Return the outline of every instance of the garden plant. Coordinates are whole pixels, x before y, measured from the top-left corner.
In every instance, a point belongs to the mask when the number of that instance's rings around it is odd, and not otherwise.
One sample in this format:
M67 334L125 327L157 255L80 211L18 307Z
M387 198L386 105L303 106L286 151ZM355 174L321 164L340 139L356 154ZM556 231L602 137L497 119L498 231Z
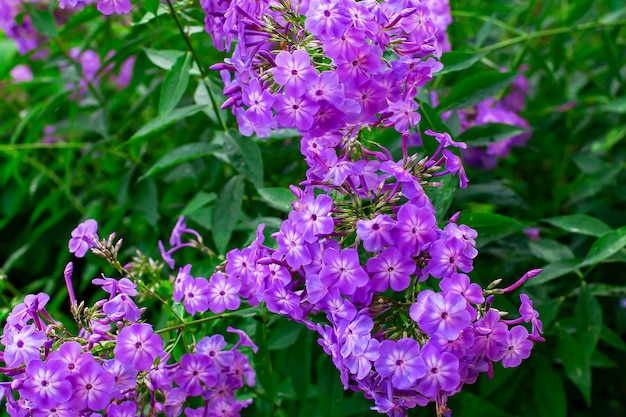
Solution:
M0 0L0 319L0 392L2 416L328 416L625 416L626 316L626 188L626 8L621 1L333 0Z

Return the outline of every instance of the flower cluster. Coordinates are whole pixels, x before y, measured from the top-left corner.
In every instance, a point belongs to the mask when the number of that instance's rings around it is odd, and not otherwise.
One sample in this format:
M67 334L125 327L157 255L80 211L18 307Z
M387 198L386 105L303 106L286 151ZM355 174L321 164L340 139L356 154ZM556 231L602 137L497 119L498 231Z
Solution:
M232 301L236 292L250 304L264 303L267 309L302 323L321 335L319 342L340 372L345 388L361 391L375 402L374 410L391 415L405 415L409 408L435 401L439 416L447 412L447 398L475 381L479 373L493 373L493 364L500 361L505 368L517 366L530 355L533 341L542 341L542 326L528 296L521 295L520 318L506 320L492 305L494 295L513 290L540 271L533 269L512 286L499 290L496 282L483 289L466 275L474 269L476 231L452 218L443 228L438 225L436 211L424 188L439 185L432 180L443 175L457 175L462 188L468 183L459 154L466 144L453 141L449 135L426 130L440 145L430 157L409 156L406 146L410 130L420 122L416 94L442 66L437 59L447 45L442 33L450 20L431 12L448 8L418 1L381 1L327 0L316 2L228 2L205 0L201 4L206 13L205 25L219 50L234 49L231 58L211 68L219 70L225 83L223 108L232 107L242 133L268 137L273 129L296 128L302 136L301 151L309 167L305 181L291 189L296 197L290 214L273 236L275 243L265 245L261 228L250 247L229 251L226 264L206 282L182 278L179 286L208 288L214 280ZM385 148L368 149L362 134L373 127L393 127L403 138L403 158L397 162ZM211 306L202 308L230 308L227 303Z
M227 98L222 108L232 107L242 133L269 136L273 129L296 128L305 137L304 141L335 140L337 136L356 135L361 128L380 125L391 126L404 135L420 121L415 98L418 91L442 66L436 58L442 54L437 39L438 29L426 4L416 1L357 2L353 0L325 0L316 2L239 2L202 1L202 6L206 13L206 30L211 34L218 49L230 49L235 41L232 57L211 68L220 70L225 83L224 94Z
M246 346L256 351L257 347L243 331L228 327L228 331L238 335L239 341L229 348L223 335L203 336L197 343L186 347L186 353L174 359L173 351L179 340L169 342L161 336L173 328L183 332L185 327L194 324L189 322L159 331L142 318L146 308L139 308L133 299L142 293L136 282L127 277L116 279L103 276L91 281L108 295L89 307L76 301L72 285L73 265L69 263L64 273L69 295L72 314L80 330L74 335L60 322L54 319L45 308L50 297L44 293L26 296L23 303L16 306L9 315L0 342L5 347L0 356L5 365L0 370L11 382L0 383L0 388L6 400L6 409L10 416L87 416L104 414L113 417L162 414L169 417L184 415L207 416L216 415L235 416L252 401L235 399L235 392L245 385L255 385L255 374L246 355L239 348ZM72 233L68 249L80 258L89 250L116 265L121 241L114 242L114 235L105 240L98 241L96 221L90 219L78 226ZM202 401L192 401L201 408L185 407L187 401L195 398Z

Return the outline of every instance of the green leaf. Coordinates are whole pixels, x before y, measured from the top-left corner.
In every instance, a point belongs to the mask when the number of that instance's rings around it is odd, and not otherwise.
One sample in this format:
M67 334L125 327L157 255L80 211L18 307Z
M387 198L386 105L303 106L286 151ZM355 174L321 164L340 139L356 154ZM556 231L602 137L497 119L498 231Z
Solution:
M261 188L257 190L262 199L270 206L276 209L287 213L291 211L292 207L291 203L296 199L294 195L288 188L276 187L270 188Z
M224 151L228 158L231 165L235 168L258 188L262 188L263 184L263 162L260 150L256 142L249 138L242 137L239 133L232 130L221 133L223 139Z
M447 96L442 99L439 105L436 109L439 113L449 110L462 109L478 103L487 98L494 96L511 83L517 75L516 73L482 72L468 77L464 79L455 85Z
M189 143L181 146L170 151L158 160L144 175L139 178L140 181L153 175L163 170L183 163L195 159L207 156L220 149L217 145L206 143Z
M310 382L312 377L312 346L314 342L313 337L314 333L310 331L306 331L303 335L300 336L294 348L294 352L299 352L295 354L288 355L292 361L291 374L292 382L300 403L302 407L309 404L311 400L307 400Z
M268 347L268 326L265 320L261 320L257 323L255 337L255 344L259 347L258 351L254 356L254 367L258 379L272 407L274 405L276 398L276 379L273 370L271 356Z
M567 417L567 399L564 387L563 382L560 376L543 357L536 358L537 366L534 374L533 393L536 409L540 417Z
M574 255L571 249L567 246L554 240L548 239L542 239L535 241L530 241L529 246L531 253L535 256L548 262L554 262L567 259L573 259Z
M602 328L602 320L603 318L602 309L598 301L590 292L587 284L583 282L579 292L578 301L575 307L575 316L578 339L581 345L582 350L580 353L585 355L590 358L597 344Z
M582 347L572 336L564 330L559 331L558 346L558 355L561 359L567 376L579 389L582 393L588 405L591 405L591 379L590 358L585 355L581 355Z
M542 272L538 275L526 282L524 285L528 287L530 286L534 286L546 283L562 276L579 270L581 260L577 258L573 259L568 259L549 263L542 268Z
M240 176L233 176L225 185L219 194L218 198L214 207L212 223L212 228L214 241L219 253L223 255L226 251L227 246L240 214L244 190L244 179Z
M604 324L602 324L602 329L600 335L600 339L609 345L619 350L626 352L626 344L619 334L615 332L610 328Z
M142 140L164 129L177 122L193 115L203 110L204 106L192 105L190 106L182 107L175 109L165 116L159 116L149 122L137 131L128 141L123 143L122 146L131 144Z
M484 245L489 242L493 241L524 230L528 226L512 218L500 214L479 212L472 212L468 213L462 213L457 223L466 225L477 230L478 234L477 244Z
M156 18L158 8L160 4L160 0L144 0L143 4L145 8L148 12L153 13Z
M164 116L171 112L176 106L184 94L189 82L190 77L189 73L192 61L192 56L190 52L187 52L176 60L172 68L167 74L163 83L161 93L159 105L159 115Z
M188 52L177 50L156 50L148 48L143 48L149 60L156 66L164 70L169 71L172 69L176 61L182 56L188 53ZM194 62L190 70L190 75L200 75L200 72Z
M458 187L458 180L450 175L446 175L440 179L441 186L437 187L430 187L426 189L427 194L435 207L436 217L437 222L439 223L443 222L450 207Z
M615 99L609 103L601 106L599 110L603 112L622 114L626 114L626 96L622 96Z
M525 132L526 130L516 126L498 123L488 123L471 127L459 135L455 140L461 142L465 142L470 147L484 146L504 140Z
M208 204L213 202L217 199L217 195L214 193L208 193L201 191L190 200L182 211L180 215L186 216L195 213L202 208Z
M597 239L592 245L585 259L581 264L581 266L588 266L600 263L601 262L623 249L626 244L626 225L616 230L606 233Z
M296 342L304 326L296 322L282 318L277 321L277 325L270 330L268 342L268 348L271 350L278 350L285 349L294 345Z
M543 221L553 225L554 226L569 232L598 237L610 231L610 227L600 220L590 216L581 214L576 214L574 215L569 215L544 219Z
M56 21L51 11L47 9L29 8L29 15L31 19L32 24L35 30L40 33L51 38L55 37L58 35Z
M153 180L149 179L138 184L133 195L133 210L143 213L143 216L152 227L157 228L159 218L158 207L159 203L158 194L158 190L156 184Z
M442 75L463 70L471 67L472 66L486 55L486 53L480 53L461 51L445 52L441 57L441 61L444 66L442 70L435 74Z

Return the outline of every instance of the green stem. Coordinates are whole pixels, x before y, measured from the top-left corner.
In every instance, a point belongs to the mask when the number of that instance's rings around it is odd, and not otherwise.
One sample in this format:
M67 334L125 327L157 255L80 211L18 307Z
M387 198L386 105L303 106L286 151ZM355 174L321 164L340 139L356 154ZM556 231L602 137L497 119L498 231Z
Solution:
M202 82L207 79L207 75L204 69L197 53L191 42L190 38L185 31L173 5L171 0L167 0L168 7L181 35L182 35L193 58L197 65L202 77ZM216 109L215 113L219 123L224 131L226 131L227 127L219 111L219 107L208 85L207 86L207 92L212 106Z
M154 333L164 333L175 330L183 329L190 326L219 319L229 317L235 313L223 313L218 315L207 317L195 320L188 322L184 322L177 325L166 327L158 330Z
M481 53L485 52L488 53L520 43L530 41L535 39L568 33L590 30L602 27L609 27L626 26L626 19L613 22L607 22L597 21L584 23L570 27L562 27L543 30L532 33L528 33L509 39L478 49L476 52Z

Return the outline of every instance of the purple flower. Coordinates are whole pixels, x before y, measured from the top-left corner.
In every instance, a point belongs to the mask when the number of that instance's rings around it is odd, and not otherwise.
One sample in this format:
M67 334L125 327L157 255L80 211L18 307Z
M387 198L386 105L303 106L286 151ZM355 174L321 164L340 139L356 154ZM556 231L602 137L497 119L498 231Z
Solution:
M357 353L353 351L348 357L344 358L344 363L351 373L355 375L358 380L365 378L371 370L372 366L372 362L376 361L380 357L379 348L380 342L375 339L369 339L362 352Z
M183 301L186 311L191 315L195 315L197 312L201 313L207 311L209 308L209 285L207 279L200 277L196 278L188 277L183 284L184 299Z
M45 408L50 408L54 406L58 403L62 403L68 401L72 395L72 385L66 379L66 373L62 368L58 368L53 365L47 364L39 360L31 360L26 367L26 373L27 377L20 391L22 397L30 400L36 403L38 407Z
M132 8L132 3L128 0L99 0L97 6L98 11L105 15L110 15L114 13L121 14L126 14L130 12Z
M240 346L246 346L251 348L255 354L258 350L258 346L253 342L248 334L242 330L234 328L230 326L226 328L228 332L235 333L240 337L239 341L233 346L232 350L236 349Z
M211 276L206 293L207 292L208 303L209 307L213 313L221 313L226 310L235 310L239 308L240 302L239 291L241 287L241 281L235 277L226 277L224 274L216 273Z
M362 287L368 283L369 279L368 275L360 264L357 250L349 248L338 252L334 249L330 248L324 251L323 258L324 265L320 273L320 281L325 285L338 288L343 295L353 295L358 287Z
M417 321L421 330L430 336L437 334L449 340L453 340L457 338L463 329L469 326L472 317L467 309L467 302L463 296L455 292L449 292L444 296L439 293L432 293L424 302L423 313L419 316Z
M137 405L135 401L125 401L120 404L111 403L107 408L106 416L110 417L136 417L137 413Z
M133 324L133 325L123 328L117 338L117 342L113 352L119 361L132 364L138 371L144 371L151 368L155 360L163 351L163 341L159 335L154 333L151 325L147 324Z
M32 324L26 326L20 330L8 326L8 330L3 336L6 340L4 354L4 361L9 368L17 367L24 363L27 365L33 360L41 358L39 349L47 339L46 334L42 331L37 331L36 327Z
M217 334L210 337L206 336L199 341L196 346L196 352L200 354L208 356L212 360L218 362L221 366L226 367L232 363L234 356L233 352L229 350L223 350L227 345L223 335Z
M242 101L248 108L246 111L246 116L252 123L267 124L271 124L273 116L272 113L272 108L275 98L267 89L263 89L258 79L253 77L248 83L247 88L243 89Z
M340 0L320 0L312 2L306 14L305 27L313 34L322 38L336 38L342 36L351 21L349 13Z
M433 397L441 393L439 391L454 391L459 385L461 381L459 371L459 360L455 355L445 352L441 352L433 345L427 343L422 350L422 357L426 368L426 372L418 383L417 390L423 395L427 397Z
M112 391L115 385L114 377L94 361L86 362L81 368L81 372L71 374L68 378L71 382L73 394L70 400L70 403L74 409L81 410L87 409L93 411L105 410L112 398Z
M205 389L203 385L207 388L214 386L217 382L217 376L211 358L201 354L195 353L193 354L186 354L182 355L179 362L181 367L174 373L174 380L185 392L189 396L196 396L201 394Z
M84 257L89 248L93 247L96 245L99 238L97 234L98 227L97 220L89 219L84 222L79 224L71 233L72 238L70 239L68 244L70 253L74 253L76 257Z
M459 239L452 237L445 240L439 239L432 244L429 250L431 258L428 264L428 270L433 277L438 278L443 278L457 272L457 268L466 273L471 271L473 268L471 259L464 255L466 247L465 243Z
M401 291L409 287L410 281L410 276L415 272L416 266L415 261L404 255L397 249L393 247L389 247L383 251L380 255L367 261L367 270L372 278L371 285L374 290L380 292L386 291L389 286L395 291Z
M92 353L84 353L80 344L80 343L74 341L70 341L62 344L58 350L51 352L48 358L48 363L56 369L63 369L68 375L80 372L81 367L86 363L94 360Z
M166 399L163 404L163 413L168 417L177 417L182 415L183 407L184 403L186 400L187 396L184 390L180 388L176 387L167 393Z
M381 343L379 347L379 352L380 356L375 362L376 369L381 376L386 378L390 378L394 387L402 390L411 388L418 379L425 375L426 369L424 361L420 355L419 344L414 339L408 338L404 338L395 342L390 340L386 340Z
M313 126L315 113L319 110L320 106L317 102L305 96L298 96L278 95L274 103L273 108L277 111L276 120L281 127L290 128L296 128L302 131L307 131Z
M453 292L457 292L463 296L467 301L468 303L472 303L477 305L482 304L485 300L482 289L478 284L470 282L470 278L465 274L457 273L453 273L450 277L442 279L439 284L440 288L446 293Z
M531 299L525 294L520 294L521 306L520 304L519 312L524 322L530 322L532 326L532 332L530 338L532 340L542 342L546 340L540 335L543 333L543 328L542 323L539 319L539 314L533 307L533 303Z
M113 376L115 381L115 388L112 390L114 398L118 400L124 398L124 393L128 390L136 387L138 371L130 364L121 362L115 358L110 360L107 360L102 363L103 368Z
M304 236L301 230L290 220L287 220L282 223L280 232L274 235L278 244L279 249L285 254L287 263L293 268L299 268L300 266L309 264L312 260L309 250L305 243Z
M92 284L101 286L103 290L110 294L112 299L117 293L125 294L129 296L133 297L137 295L136 284L131 281L127 278L123 278L119 280L112 278L108 278L103 275L102 274L102 278L96 278L92 280Z
M520 365L522 360L529 357L533 345L532 341L528 340L529 334L527 329L522 326L515 326L507 332L504 355L502 358L502 366L506 368L511 367L516 367Z
M419 123L420 119L420 115L417 111L418 107L417 103L413 100L402 100L391 104L390 104L388 109L392 114L386 122L386 126L394 126L394 129L400 133L408 133L409 127L413 127Z
M476 354L480 356L484 356L491 361L500 361L505 353L507 339L508 329L506 324L500 321L500 315L496 310L490 309L483 318L477 321L474 326L475 338L473 349Z
M103 304L103 310L106 315L110 317L115 316L117 320L125 319L131 322L137 322L140 318L141 315L139 309L131 297L123 293L121 293Z
M321 73L318 79L310 85L308 91L309 97L318 102L325 101L332 104L335 108L339 108L343 105L345 98L344 87L339 81L338 75L334 72L326 71Z
M309 192L302 201L302 207L297 211L293 212L295 216L294 223L303 228L302 234L306 242L312 243L317 240L321 236L325 236L332 233L334 229L334 222L330 214L333 205L332 198L327 195L322 194L313 199L313 195Z
M178 273L175 279L173 286L174 287L173 298L175 302L181 302L184 296L184 283L187 278L193 278L190 273L192 266L191 264L188 264L181 268L180 267Z
M384 245L388 245L393 241L391 233L394 223L392 219L387 215L378 214L374 219L358 220L356 224L356 231L357 235L363 242L364 249L370 252L378 252L382 250Z
M295 50L292 55L288 51L283 51L278 54L275 59L276 67L271 70L276 83L284 87L284 94L292 98L303 96L307 87L316 81L317 77L317 71L311 66L310 57L307 51L303 50Z

